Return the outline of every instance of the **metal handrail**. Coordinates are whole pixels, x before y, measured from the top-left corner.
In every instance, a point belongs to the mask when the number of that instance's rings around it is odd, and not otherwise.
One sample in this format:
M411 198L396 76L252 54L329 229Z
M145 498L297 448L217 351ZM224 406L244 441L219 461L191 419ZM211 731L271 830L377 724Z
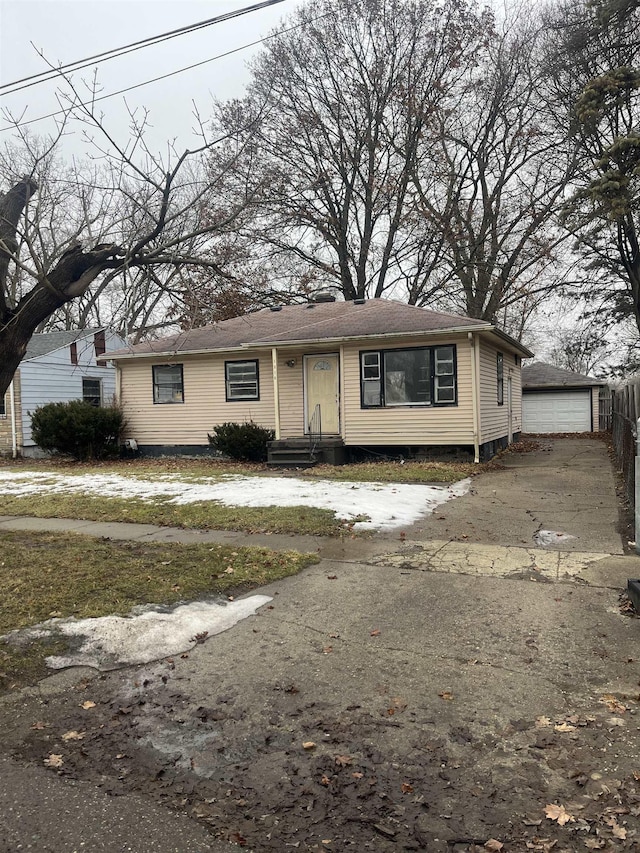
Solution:
M321 409L320 404L316 404L312 415L308 423L309 443L309 452L311 460L315 456L315 452L319 443L322 439Z

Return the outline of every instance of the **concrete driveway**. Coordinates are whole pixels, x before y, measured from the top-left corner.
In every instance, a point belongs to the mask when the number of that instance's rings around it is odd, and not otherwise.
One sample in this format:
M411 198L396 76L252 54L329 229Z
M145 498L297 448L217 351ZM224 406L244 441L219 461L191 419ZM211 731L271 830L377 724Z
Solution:
M640 576L640 559L623 554L613 473L603 442L586 439L546 441L538 452L505 456L505 468L475 478L473 491L402 534L321 545L322 563L262 590L274 601L255 616L178 658L100 676L75 669L49 679L41 688L2 700L0 740L18 768L60 754L64 763L55 773L55 784L88 785L96 795L122 795L126 802L170 807L193 819L193 832L211 834L184 850L219 850L231 842L253 851L324 850L528 851L597 849L622 850L638 840L640 805L637 720L640 622L619 610L619 594L628 577ZM6 837L23 841L37 817L22 819L17 806L0 818ZM93 805L86 807L83 819L57 847L30 849L72 851L93 827ZM546 548L536 547L533 536L542 529L575 536ZM97 850L168 850L174 847L125 847L107 842ZM83 732L81 740L61 738L68 731ZM10 773L0 790L7 798Z

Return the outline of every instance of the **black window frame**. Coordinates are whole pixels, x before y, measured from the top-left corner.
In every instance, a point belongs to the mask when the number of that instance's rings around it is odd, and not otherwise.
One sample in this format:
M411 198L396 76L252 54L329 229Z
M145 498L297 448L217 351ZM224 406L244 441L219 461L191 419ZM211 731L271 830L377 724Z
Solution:
M102 381L100 378L87 376L82 376L82 400L96 407L102 407ZM98 387L98 396L90 395L90 400L85 391L85 383L89 383L87 382L97 383ZM92 402L97 399L99 402Z
M501 352L496 352L496 383L497 405L502 407L504 404L504 354Z
M182 363L174 364L160 364L152 365L152 392L154 405L177 405L184 404L185 400L184 385L184 372ZM179 370L180 377L179 386L181 390L181 399L161 400L157 399L156 389L162 387L157 381L156 376L156 371L160 368L170 368ZM178 383L163 383L164 387L170 384L177 386Z
M442 344L440 345L404 347L400 347L372 350L361 350L359 354L360 376L360 401L361 409L404 408L437 408L458 406L457 361L457 344ZM428 402L392 403L387 404L385 398L385 359L387 354L409 351L429 351L429 394L430 398ZM452 359L442 359L440 363L452 360L453 373L439 375L453 375L453 399L444 401L437 399L437 383L436 366L438 361L436 351L446 349L452 350ZM380 402L374 404L365 402L365 384L369 381L376 381L380 383ZM370 376L365 378L365 367L370 371L373 366L372 360L365 366L366 357L376 354L378 358L378 377Z
M225 360L224 364L225 378L225 398L226 402L233 403L237 402L260 401L260 386L259 363L259 359L237 359L235 360ZM229 379L229 368L232 366L247 365L254 365L255 371L255 380L236 381ZM233 384L251 384L255 381L255 394L249 394L241 396L231 396L230 389Z
M6 395L0 395L0 419L6 419L7 415L6 399Z

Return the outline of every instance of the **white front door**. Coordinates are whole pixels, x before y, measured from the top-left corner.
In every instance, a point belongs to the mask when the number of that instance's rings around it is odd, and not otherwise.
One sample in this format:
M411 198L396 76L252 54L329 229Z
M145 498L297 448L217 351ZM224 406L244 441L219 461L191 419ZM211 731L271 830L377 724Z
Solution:
M321 430L322 435L339 435L340 431L339 406L339 356L335 354L323 355L308 355L304 357L305 367L305 393L306 407L305 432L309 432L309 423L318 405L320 410Z

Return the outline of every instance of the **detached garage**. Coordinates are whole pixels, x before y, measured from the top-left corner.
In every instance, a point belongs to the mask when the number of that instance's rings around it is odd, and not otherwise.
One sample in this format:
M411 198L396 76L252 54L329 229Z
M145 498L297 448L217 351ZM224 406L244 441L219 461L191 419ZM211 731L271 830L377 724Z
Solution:
M599 431L599 390L607 382L542 363L535 363L522 368L522 431L526 433L563 433Z

